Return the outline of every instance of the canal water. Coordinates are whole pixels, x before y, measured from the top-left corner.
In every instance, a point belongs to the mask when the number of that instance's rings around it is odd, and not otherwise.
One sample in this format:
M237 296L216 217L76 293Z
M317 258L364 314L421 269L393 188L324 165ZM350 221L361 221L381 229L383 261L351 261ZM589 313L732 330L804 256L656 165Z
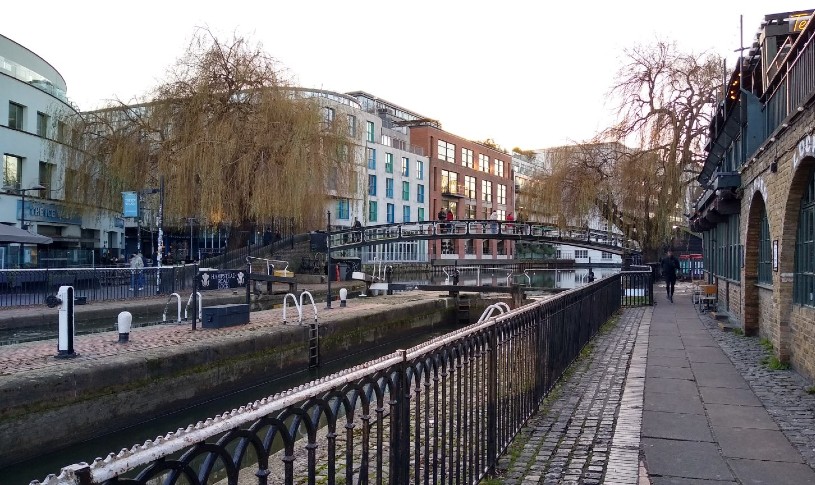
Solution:
M238 407L270 395L277 393L355 365L386 355L400 348L408 348L459 328L455 326L444 326L350 355L338 360L327 362L317 371L304 371L275 378L251 387L164 415L138 425L75 445L67 449L44 455L28 461L0 469L0 485L27 484L33 480L42 480L50 473L57 473L64 466L83 461L90 462L97 457L104 457L109 454L156 437Z

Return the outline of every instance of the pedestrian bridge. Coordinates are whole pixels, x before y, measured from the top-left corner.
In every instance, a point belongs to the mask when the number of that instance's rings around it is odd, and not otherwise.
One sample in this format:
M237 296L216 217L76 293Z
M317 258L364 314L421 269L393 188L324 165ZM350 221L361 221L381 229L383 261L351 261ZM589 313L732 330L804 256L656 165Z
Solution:
M606 231L575 227L561 227L552 224L509 222L486 220L458 220L449 222L435 221L385 224L331 231L328 235L329 248L331 252L368 246L406 241L460 239L490 239L535 242L567 245L621 255L625 253L639 252L639 248L635 242L621 235Z

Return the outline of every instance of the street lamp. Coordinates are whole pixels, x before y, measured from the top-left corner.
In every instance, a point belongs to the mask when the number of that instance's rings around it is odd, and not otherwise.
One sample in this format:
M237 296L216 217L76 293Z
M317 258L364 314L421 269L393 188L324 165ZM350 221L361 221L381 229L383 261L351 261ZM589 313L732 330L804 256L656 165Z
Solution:
M46 187L40 184L36 184L29 188L22 188L6 185L3 186L3 190L9 193L15 193L21 195L21 209L20 213L21 229L26 231L25 218L25 196L27 191L37 191L45 189ZM24 244L20 241L19 252L19 257L18 266L22 267L24 255Z

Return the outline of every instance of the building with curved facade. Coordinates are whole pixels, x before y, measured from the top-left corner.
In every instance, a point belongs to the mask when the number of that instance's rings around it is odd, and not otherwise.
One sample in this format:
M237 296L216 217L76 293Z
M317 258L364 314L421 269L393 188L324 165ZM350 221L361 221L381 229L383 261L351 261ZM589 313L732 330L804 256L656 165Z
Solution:
M63 202L65 175L65 151L71 149L62 142L68 139L68 125L62 121L65 117L77 115L77 109L68 101L66 82L57 70L37 54L8 38L0 35L0 154L2 158L2 189L0 193L0 223L25 228L31 232L51 237L54 242L47 246L25 246L22 252L16 244L0 245L0 267L17 267L22 253L22 266L63 266L67 264L86 264L107 251L118 255L123 243L124 222L118 214L98 208L70 208Z

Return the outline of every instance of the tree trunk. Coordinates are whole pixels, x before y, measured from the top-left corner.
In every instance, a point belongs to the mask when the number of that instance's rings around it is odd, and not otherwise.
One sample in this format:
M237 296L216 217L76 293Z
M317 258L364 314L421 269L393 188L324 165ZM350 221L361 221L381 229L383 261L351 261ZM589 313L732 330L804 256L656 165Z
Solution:
M231 226L227 243L227 251L238 249L247 246L256 225L251 221L245 220L236 225Z

